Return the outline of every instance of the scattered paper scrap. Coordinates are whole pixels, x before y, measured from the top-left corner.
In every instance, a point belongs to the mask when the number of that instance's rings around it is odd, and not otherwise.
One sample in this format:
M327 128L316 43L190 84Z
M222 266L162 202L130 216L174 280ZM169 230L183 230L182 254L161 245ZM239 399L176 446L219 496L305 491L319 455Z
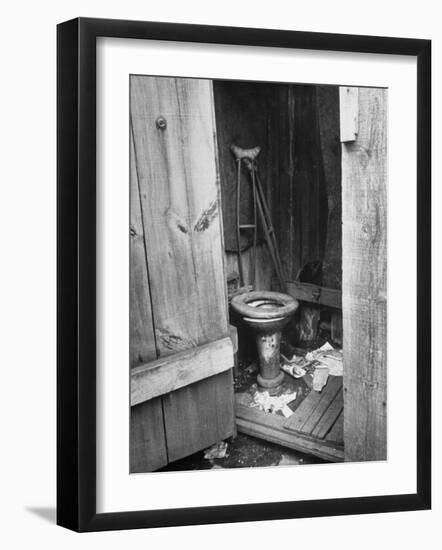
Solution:
M288 418L293 415L293 412L291 408L287 405L285 405L281 410L281 411L285 418Z
M210 460L214 459L218 459L225 458L227 453L228 445L226 441L222 441L215 444L205 450L204 455L204 459Z
M276 413L276 412L284 409L288 404L296 399L296 392L289 393L276 396L270 396L267 391L262 392L258 391L253 395L253 400L249 407L255 407L267 413Z
M295 378L299 378L303 377L306 373L305 369L296 365L293 365L281 364L280 369L285 372L294 377Z
M325 351L326 352L331 351L335 349L327 342L324 344L319 348L313 351L307 353L305 357L307 361L319 360Z
M319 367L319 366L315 368L315 369L313 377L313 390L318 391L318 392L322 390L322 388L326 385L329 374L329 369L326 367Z
M342 350L334 349L328 342L316 350L313 351L306 354L306 359L309 361L316 361L317 363L316 368L324 367L328 368L328 374L335 376L343 376L343 361Z

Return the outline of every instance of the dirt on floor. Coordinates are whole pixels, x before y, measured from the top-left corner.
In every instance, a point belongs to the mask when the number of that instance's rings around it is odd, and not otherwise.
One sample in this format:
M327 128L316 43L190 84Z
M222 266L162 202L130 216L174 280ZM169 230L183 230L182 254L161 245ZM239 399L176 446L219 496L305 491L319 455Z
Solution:
M228 440L227 452L225 458L207 459L204 458L204 451L199 452L183 459L170 464L158 471L173 471L202 470L222 468L238 468L275 466L325 463L326 462L316 457L299 453L283 447L243 434L238 434L236 438Z

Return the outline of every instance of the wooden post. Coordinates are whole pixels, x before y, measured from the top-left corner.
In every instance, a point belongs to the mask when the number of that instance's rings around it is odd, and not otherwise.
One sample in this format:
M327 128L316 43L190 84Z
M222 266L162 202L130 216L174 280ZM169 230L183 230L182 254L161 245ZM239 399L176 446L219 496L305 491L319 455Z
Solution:
M344 432L345 460L350 461L384 460L387 456L386 377L386 360L387 324L386 312L387 258L386 240L387 218L387 90L381 89L360 88L358 92L358 126L351 142L347 134L342 145L343 247L343 326L344 348ZM349 113L341 110L341 125L348 123ZM346 88L342 88L340 93L348 95ZM346 103L341 99L341 108Z

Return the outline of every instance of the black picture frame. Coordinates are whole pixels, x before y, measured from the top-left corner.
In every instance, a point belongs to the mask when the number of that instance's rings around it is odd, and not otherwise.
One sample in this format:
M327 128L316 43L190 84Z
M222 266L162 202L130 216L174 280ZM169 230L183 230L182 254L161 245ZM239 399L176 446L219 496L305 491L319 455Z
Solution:
M57 172L58 188L57 211L58 238L57 245L57 321L58 325L57 348L57 524L78 532L280 519L429 509L431 505L431 356L431 234L431 40L334 34L117 20L79 18L57 25L57 57ZM250 504L110 513L96 513L96 242L94 237L96 233L96 41L97 37L110 37L237 45L415 56L417 61L417 370L417 493L370 497Z

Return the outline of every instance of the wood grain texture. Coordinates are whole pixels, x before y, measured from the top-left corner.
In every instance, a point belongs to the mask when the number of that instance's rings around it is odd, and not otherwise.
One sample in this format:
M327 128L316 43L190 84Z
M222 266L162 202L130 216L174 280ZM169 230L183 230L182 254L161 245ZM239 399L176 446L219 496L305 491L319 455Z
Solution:
M317 101L319 136L327 199L327 232L322 269L322 286L340 290L342 286L342 219L341 196L341 156L339 102L339 88L335 86L317 86Z
M339 91L340 113L340 139L343 143L355 140L359 131L359 88L353 87L340 87Z
M333 289L307 283L301 283L297 281L286 281L287 289L287 293L298 300L324 305L339 309L342 307L342 295L340 290Z
M152 309L158 361L135 370L135 378L140 377L140 383L133 386L138 393L135 402L162 393L163 422L166 432L166 442L169 462L190 454L234 433L233 389L231 368L233 364L233 350L229 338L220 352L216 343L210 354L205 356L204 345L228 337L227 301L216 155L213 101L211 82L207 80L131 76L131 113L146 253L148 259ZM230 369L225 372L211 376L220 369ZM151 380L145 374L150 368ZM160 116L164 123L158 124Z
M213 81L221 188L222 192L225 248L231 252L237 251L236 232L236 189L237 167L230 149L231 143L246 149L259 145L261 149L258 159L259 172L265 189L266 199L271 207L272 191L277 183L277 162L279 134L275 126L276 98L280 85L264 83L229 81ZM248 170L243 166L240 202L241 206L241 224L253 224L253 202L251 181ZM241 248L248 248L253 242L253 231L241 231Z
M255 286L255 290L269 290L272 284L272 280L275 274L273 264L267 248L265 244L257 245L256 273ZM244 283L246 286L251 284L253 280L253 275L252 271L253 261L252 257L253 253L252 248L249 248L242 253L242 257L244 277ZM236 252L226 252L225 255L226 277L233 272L238 272L238 257Z
M360 88L358 92L358 132L356 140L342 145L343 206L343 283L344 389L345 416L344 423L345 451L347 461L381 460L387 457L386 440L386 403L387 395L386 380L387 304L386 300L387 280L387 90ZM347 116L346 112L341 112L341 123Z
M144 233L134 147L133 142L132 128L130 128L130 364L132 373L138 365L157 359L155 339L152 317L151 302L147 266L147 261L144 244ZM156 399L131 408L130 433L130 473L152 471L167 464L167 457L164 426L161 399ZM131 392L133 387L131 382Z
M233 384L232 370L229 370L173 392L169 393L163 397L163 403L169 461L174 461L236 434L234 409Z
M285 428L309 435L313 435L314 430L335 400L342 388L342 377L334 376L329 376L326 384L321 392L311 391L304 399L291 417L286 420ZM327 421L327 416L324 420L322 428L317 431L323 435L314 434L317 437L324 437L332 425L337 416L337 414L332 421ZM329 426L323 434L326 423ZM343 409L341 406L338 412Z
M149 264L153 313L157 346L161 357L218 339L228 334L226 303L226 286L224 276L216 168L211 85L209 80L131 76L131 116L133 125L147 254L155 260ZM167 128L157 128L156 121L159 116L165 117Z
M132 127L130 133L130 364L132 368L151 360L157 357L151 307L151 301L147 268L147 262L144 244L144 231L141 212L140 196L138 182L135 153L133 145Z
M331 429L342 412L343 410L343 397L342 384L340 384L338 392L320 419L311 432L312 437L317 437L321 439L325 438L327 434Z
M232 368L233 364L233 348L232 341L229 337L168 356L132 369L131 376L131 406L153 398L178 389Z
M341 444L330 441L321 440L302 434L287 430L284 427L286 419L284 417L272 414L267 414L255 408L251 408L243 405L237 394L236 399L236 419L238 431L286 447L305 453L314 455L331 462L342 462L344 458L343 448Z
M130 427L130 473L150 472L162 467L168 463L162 406L161 398L157 398L132 407L131 406Z
M326 440L331 442L335 442L342 445L344 444L343 428L344 420L344 411L342 411L335 422L331 429L328 433L325 438Z

